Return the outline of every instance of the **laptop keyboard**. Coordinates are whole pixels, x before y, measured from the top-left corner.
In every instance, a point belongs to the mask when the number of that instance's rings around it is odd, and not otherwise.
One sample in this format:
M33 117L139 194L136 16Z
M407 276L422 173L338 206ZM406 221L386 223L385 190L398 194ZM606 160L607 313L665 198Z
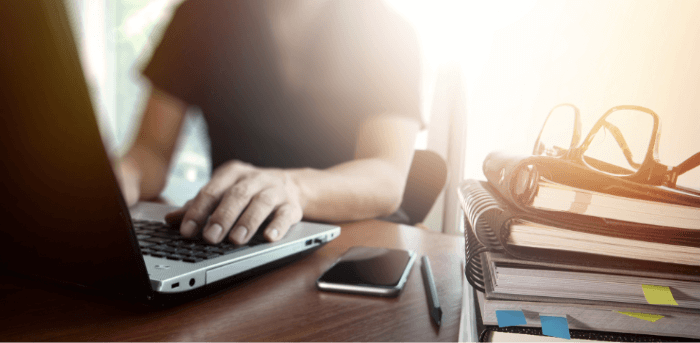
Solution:
M161 222L140 220L133 220L134 227L141 250L142 254L146 255L191 263L195 263L229 254L251 246L257 245L265 242L263 237L256 235L245 245L236 245L226 241L216 245L209 244L200 239L198 240L182 237L177 229L171 227L169 224Z

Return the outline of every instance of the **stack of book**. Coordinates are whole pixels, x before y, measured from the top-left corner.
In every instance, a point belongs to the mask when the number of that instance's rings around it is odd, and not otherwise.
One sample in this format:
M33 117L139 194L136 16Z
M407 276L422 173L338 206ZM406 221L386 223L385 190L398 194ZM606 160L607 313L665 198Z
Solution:
M488 181L465 180L460 187L459 193L465 215L466 261L465 273L476 294L478 324L482 340L504 332L570 338L625 341L700 340L700 197L672 189L634 184L615 178L586 179L590 171L570 163L539 158L510 156L495 153L488 156L484 164L484 172Z

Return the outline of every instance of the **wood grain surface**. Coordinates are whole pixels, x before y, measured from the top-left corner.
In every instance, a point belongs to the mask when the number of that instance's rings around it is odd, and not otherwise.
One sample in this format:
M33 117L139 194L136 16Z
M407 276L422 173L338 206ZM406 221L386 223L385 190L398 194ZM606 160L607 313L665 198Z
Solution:
M312 254L290 264L251 278L209 296L169 308L155 309L102 296L87 294L14 276L0 275L0 340L5 341L312 341L456 341L458 337L462 292L461 262L464 255L463 238L380 221L374 220L342 225L341 236ZM431 321L420 270L420 259L415 263L402 293L396 299L318 291L314 282L346 249L356 245L409 249L429 256L443 313L443 322L440 328Z

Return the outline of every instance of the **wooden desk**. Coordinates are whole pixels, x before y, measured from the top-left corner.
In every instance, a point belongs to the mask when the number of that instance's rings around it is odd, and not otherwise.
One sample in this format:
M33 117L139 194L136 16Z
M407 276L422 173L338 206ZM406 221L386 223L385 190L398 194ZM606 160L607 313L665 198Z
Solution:
M93 341L457 341L462 300L462 283L461 264L464 254L463 238L375 220L342 225L341 236L312 254L291 264L251 279L208 297L171 308L154 310L103 297L85 294L6 275L0 278L0 341L24 340ZM410 249L429 256L443 312L443 325L439 328L431 321L420 271L420 260L414 265L404 290L397 298L384 298L317 291L315 280L348 248L355 245Z

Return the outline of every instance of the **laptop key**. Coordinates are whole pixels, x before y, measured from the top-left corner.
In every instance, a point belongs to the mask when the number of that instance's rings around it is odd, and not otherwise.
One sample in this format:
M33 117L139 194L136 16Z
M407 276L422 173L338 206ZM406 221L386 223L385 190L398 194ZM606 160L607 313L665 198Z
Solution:
M165 257L170 260L181 260L186 257L181 255L175 254L169 254L165 256Z
M222 254L225 250L220 247L216 246L208 246L204 248L204 251L209 252L219 253Z
M142 241L139 241L139 246L143 248L146 247L148 247L154 245L154 243Z
M187 262L194 263L198 262L203 261L203 259L194 257L186 257L182 259L184 260L182 261Z
M169 242L169 240L164 238L154 237L150 237L152 238L146 238L141 241L144 241L158 244L163 243Z
M155 237L166 238L172 238L176 239L181 237L179 233L180 232L171 232L153 231L155 232L151 233L151 236Z
M189 249L181 248L176 248L174 252L181 255L190 256L194 253Z
M161 249L158 250L163 251L171 253L175 253L177 250L175 248L165 245L167 246L162 246Z
M172 247L184 247L186 246L186 242L181 240L174 240L169 242L166 244Z
M192 249L194 249L202 245L197 243L197 242L189 240L182 240L181 242L180 240L182 248L183 247L186 247Z

